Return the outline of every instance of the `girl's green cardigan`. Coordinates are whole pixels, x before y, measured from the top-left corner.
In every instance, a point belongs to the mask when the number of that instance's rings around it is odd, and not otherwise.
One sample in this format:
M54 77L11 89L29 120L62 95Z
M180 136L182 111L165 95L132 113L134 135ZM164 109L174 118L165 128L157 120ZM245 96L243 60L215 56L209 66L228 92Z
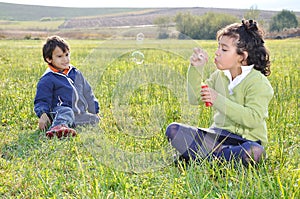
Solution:
M268 117L268 105L274 93L271 85L267 78L259 71L253 69L233 90L233 95L229 94L228 86L230 81L223 71L217 70L205 81L210 87L218 92L217 98L213 104L213 108L215 112L214 117L214 121L211 127L215 127L227 130L249 140L256 141L260 140L264 146L268 141L267 134L266 118ZM191 65L188 70L187 81L188 79L188 97L189 103L196 105L202 103L200 94L202 79L202 71Z

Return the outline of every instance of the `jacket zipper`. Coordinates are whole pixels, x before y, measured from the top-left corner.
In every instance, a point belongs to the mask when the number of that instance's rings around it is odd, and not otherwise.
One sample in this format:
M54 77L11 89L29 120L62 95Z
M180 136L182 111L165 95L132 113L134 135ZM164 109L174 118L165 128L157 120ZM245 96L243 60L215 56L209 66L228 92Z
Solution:
M74 83L71 78L70 78L66 76L65 76L72 87L74 91L75 95L75 100L74 104L76 111L77 109L78 114L82 113L81 112L78 106L79 96L77 91L74 85L72 84Z

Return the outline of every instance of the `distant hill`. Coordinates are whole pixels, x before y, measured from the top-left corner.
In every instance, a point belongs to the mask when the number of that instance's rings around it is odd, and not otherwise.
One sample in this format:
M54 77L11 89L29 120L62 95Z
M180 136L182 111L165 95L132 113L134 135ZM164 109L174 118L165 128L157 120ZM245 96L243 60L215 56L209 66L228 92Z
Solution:
M160 16L175 16L178 12L185 13L189 12L194 15L203 15L208 12L223 13L230 14L240 19L242 19L245 14L250 9L232 9L210 8L201 7L185 8L77 8L63 7L41 6L28 5L5 3L0 3L0 39L20 39L24 38L31 39L38 39L46 37L49 34L59 34L69 38L77 38L81 39L88 38L94 39L111 37L110 36L121 31L117 29L121 27L123 31L125 27L128 29L143 27L152 27L148 36L151 37L155 37L153 23L156 18ZM258 20L268 23L274 15L275 15L280 11L275 11L259 10L259 15ZM294 12L296 16L300 17L300 12ZM127 37L136 34L132 33L126 35ZM273 38L278 36L276 35L272 35Z
M112 15L108 16L104 15L100 16L85 17L81 17L71 18L65 21L66 22L59 27L62 28L76 28L105 27L128 26L153 25L153 20L159 16L175 16L178 12L184 13L188 12L194 15L203 15L208 12L225 13L233 15L238 18L242 19L244 15L248 10L246 9L230 9L212 8L208 8L199 7L195 8L163 8L151 9L140 11L133 12L129 13L119 13L119 15ZM267 22L278 12L276 11L261 11L260 18Z
M50 17L54 19L68 19L76 17L89 16L95 16L120 13L124 13L143 10L148 10L144 8L79 8L57 7L47 6L25 5L20 4L4 3L0 2L0 20L4 20L27 21L38 21L45 17Z
M69 19L81 17L89 17L88 20L103 17L108 18L110 17L119 20L124 17L128 20L133 19L139 16L146 18L153 18L153 15L174 15L178 12L189 12L193 14L200 15L204 14L208 12L229 13L238 17L242 18L244 14L248 9L232 9L210 8L199 7L195 8L82 8L60 7L44 6L28 5L5 3L0 2L0 20L28 21L38 21L46 17L54 19ZM261 10L261 18L267 21L275 14L278 12L276 11L267 11ZM300 16L300 13L295 13L299 16Z

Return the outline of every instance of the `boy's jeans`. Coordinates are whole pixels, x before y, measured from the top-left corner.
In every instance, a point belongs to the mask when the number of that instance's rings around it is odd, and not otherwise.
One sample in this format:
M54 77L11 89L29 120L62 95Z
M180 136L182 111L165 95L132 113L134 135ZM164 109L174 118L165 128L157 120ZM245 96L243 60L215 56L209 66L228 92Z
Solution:
M58 125L65 125L71 128L76 127L74 126L90 125L88 124L94 125L99 123L99 117L95 114L88 113L78 114L74 114L73 110L69 107L63 106L58 106L54 108L53 112L51 112L51 119L53 120L52 124L50 128L51 128Z

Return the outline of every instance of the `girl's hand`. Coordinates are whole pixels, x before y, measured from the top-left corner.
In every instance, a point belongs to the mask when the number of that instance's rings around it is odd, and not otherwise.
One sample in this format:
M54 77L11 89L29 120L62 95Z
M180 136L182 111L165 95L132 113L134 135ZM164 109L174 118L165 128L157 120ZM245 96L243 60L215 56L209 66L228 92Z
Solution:
M208 57L207 53L203 50L199 48L194 48L193 51L193 53L191 57L190 58L190 64L193 66L204 66L208 61Z
M202 101L206 103L210 103L214 104L214 103L217 98L218 94L214 89L207 87L203 87L205 88L201 88L201 97Z
M38 123L40 131L41 130L46 130L46 129L51 122L49 118L46 113L43 113L39 119Z

